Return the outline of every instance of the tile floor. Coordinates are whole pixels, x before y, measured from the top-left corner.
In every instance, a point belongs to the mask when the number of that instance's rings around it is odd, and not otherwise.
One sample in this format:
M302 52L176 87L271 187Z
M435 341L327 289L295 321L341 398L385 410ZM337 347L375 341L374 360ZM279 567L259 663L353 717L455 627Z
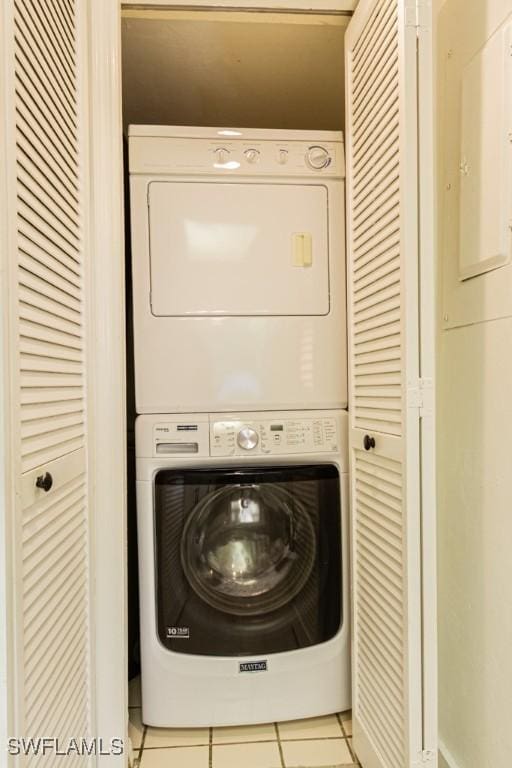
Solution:
M305 720L241 727L182 729L159 729L144 726L141 721L140 692L139 679L130 682L130 734L137 768L346 768L358 766L351 744L351 712Z

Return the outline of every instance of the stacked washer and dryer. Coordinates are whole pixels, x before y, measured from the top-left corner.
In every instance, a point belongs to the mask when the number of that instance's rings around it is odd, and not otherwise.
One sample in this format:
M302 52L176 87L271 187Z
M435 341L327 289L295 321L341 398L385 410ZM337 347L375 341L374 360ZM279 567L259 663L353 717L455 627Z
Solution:
M309 717L350 708L348 488L344 196L344 147L342 134L276 131L132 126L129 131L136 395L136 447L143 722L154 726L183 727L245 724Z

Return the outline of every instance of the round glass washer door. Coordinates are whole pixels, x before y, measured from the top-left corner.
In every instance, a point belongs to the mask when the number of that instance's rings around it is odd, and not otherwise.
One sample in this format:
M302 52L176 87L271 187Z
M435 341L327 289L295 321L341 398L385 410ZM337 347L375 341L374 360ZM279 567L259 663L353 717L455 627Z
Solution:
M259 615L277 610L291 601L300 591L308 580L315 562L316 548L315 532L309 515L303 505L287 491L277 486L244 485L240 483L208 493L197 505L188 518L182 534L181 557L183 570L189 583L198 596L211 606L226 613L237 615Z

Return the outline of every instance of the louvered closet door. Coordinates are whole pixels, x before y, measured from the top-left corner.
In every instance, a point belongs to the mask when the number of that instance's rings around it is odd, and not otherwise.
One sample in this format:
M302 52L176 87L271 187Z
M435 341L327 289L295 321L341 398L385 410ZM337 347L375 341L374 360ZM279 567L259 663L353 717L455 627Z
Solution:
M10 198L13 226L11 323L13 336L14 455L18 461L19 508L15 514L16 634L16 736L74 738L91 735L90 691L89 530L86 450L87 432L85 341L87 268L87 173L85 91L85 3L78 0L5 0L7 22L4 32L9 65L10 109L7 116L12 154ZM65 766L86 764L87 758L69 757ZM28 757L25 765L36 764L39 758ZM52 765L58 758L47 757L45 764Z
M420 494L420 402L418 198L417 32L415 3L393 0L361 0L347 31L348 269L350 359L354 657L353 662L353 688L354 748L365 768L409 768L429 758L424 745L422 687L421 501Z

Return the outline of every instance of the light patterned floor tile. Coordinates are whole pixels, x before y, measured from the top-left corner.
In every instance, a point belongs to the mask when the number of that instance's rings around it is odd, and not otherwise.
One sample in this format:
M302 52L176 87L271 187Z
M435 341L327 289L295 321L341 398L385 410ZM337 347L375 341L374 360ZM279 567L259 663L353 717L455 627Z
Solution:
M350 710L346 712L340 714L346 736L352 736L352 714Z
M344 736L337 718L334 714L326 716L302 720L282 722L278 724L279 733L281 740L302 739L319 739L333 737L339 738Z
M285 765L289 767L296 766L300 766L306 768L317 768L332 765L352 765L352 758L345 739L327 739L325 740L294 741L282 742L282 747Z
M173 747L209 745L209 728L199 728L183 729L179 728L169 729L148 727L144 744L144 748L156 748Z
M213 729L213 744L237 743L244 742L275 741L277 737L274 724L264 724L262 725L257 725L233 727L217 727Z
M258 743L225 745L213 745L213 757L212 768L280 768L281 764L279 750L277 742L262 742Z
M129 681L128 692L129 707L141 707L141 695L140 676L133 678Z
M144 728L141 717L141 708L129 708L129 721L128 734L133 746L134 750L138 749L141 745Z
M209 747L176 747L178 748L156 749L144 750L140 764L140 768L208 768L209 760Z

